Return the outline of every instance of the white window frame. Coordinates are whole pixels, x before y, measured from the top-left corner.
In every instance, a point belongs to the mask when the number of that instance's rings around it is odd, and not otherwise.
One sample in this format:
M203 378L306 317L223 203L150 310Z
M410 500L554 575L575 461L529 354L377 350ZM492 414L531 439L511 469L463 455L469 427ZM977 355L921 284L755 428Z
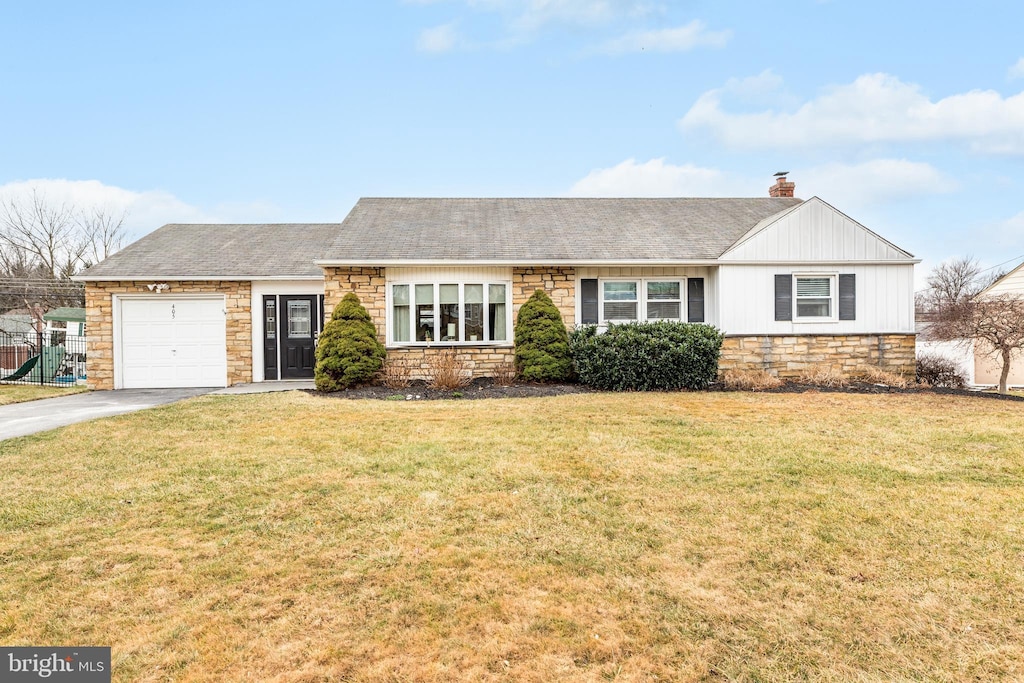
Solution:
M512 304L512 280L503 280L467 278L443 278L427 280L417 279L388 281L386 288L386 311L385 320L387 347L396 348L444 346L469 347L513 347ZM457 335L459 339L465 338L465 286L467 285L483 285L483 338L476 341L458 341L448 340L416 341L416 309L415 290L417 285L431 285L433 289L433 315L436 333L440 318L440 285L458 285L459 322ZM393 289L396 285L408 286L410 301L410 341L395 341ZM487 339L491 332L489 323L490 285L502 285L505 289L505 321L506 339L491 341Z
M809 323L838 322L838 272L803 272L792 274L792 319L794 323ZM798 312L798 279L816 279L827 278L829 282L830 316L800 316ZM804 297L817 299L822 297Z
M609 324L622 324L630 322L648 321L648 283L655 282L678 282L680 287L679 312L679 317L674 319L668 318L657 318L652 321L672 321L687 322L686 277L678 276L651 276L649 277L616 277L598 278L598 325L605 326ZM604 282L635 282L637 286L637 318L630 320L608 320L605 315Z

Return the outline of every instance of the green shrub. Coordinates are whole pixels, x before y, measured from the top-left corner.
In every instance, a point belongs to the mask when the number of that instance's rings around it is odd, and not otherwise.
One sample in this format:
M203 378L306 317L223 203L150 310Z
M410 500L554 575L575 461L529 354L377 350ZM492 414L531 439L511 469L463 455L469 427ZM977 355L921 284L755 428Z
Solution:
M348 293L334 309L331 320L326 324L320 336L316 352L315 379L316 388L321 391L338 391L370 380L381 370L386 353L383 346L376 337L376 329L368 313L354 293Z
M576 372L581 383L603 390L627 391L703 389L716 379L723 336L716 328L701 324L661 321L610 325L605 333L598 334L596 326L582 326L572 333L571 346Z
M573 380L573 364L569 347L568 333L557 308L545 292L538 289L519 310L514 331L516 369L522 380L540 382L563 382Z

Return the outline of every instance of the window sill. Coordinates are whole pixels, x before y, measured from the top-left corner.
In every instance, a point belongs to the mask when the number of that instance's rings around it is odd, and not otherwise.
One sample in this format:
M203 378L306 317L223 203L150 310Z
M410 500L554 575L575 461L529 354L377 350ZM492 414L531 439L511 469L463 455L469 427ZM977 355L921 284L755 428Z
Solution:
M441 341L439 342L400 342L387 345L385 349L400 349L453 348L457 349L462 348L513 348L513 343L509 341L496 342L451 342Z
M792 321L795 324L821 324L836 323L841 322L836 318L799 318Z

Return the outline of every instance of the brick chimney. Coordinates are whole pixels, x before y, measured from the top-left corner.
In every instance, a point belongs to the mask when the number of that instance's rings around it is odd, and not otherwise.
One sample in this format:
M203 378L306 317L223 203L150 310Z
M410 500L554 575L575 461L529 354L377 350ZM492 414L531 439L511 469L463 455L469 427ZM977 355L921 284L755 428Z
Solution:
M783 197L794 198L795 183L791 182L787 182L786 176L788 172L779 172L774 175L777 179L776 183L769 188L769 196L774 198Z

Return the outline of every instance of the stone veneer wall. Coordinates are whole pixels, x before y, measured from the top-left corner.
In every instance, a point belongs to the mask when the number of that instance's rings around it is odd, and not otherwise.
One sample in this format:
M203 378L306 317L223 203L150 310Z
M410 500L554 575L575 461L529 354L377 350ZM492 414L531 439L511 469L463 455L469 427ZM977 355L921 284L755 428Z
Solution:
M846 376L853 376L870 365L911 378L916 374L915 348L916 336L912 334L852 335L763 336L734 336L725 338L719 367L720 371L735 370L766 370L783 379L796 379L816 365L825 365L838 369Z
M325 316L329 319L334 307L346 293L354 291L373 319L380 342L386 343L385 323L386 319L386 290L385 267L325 267ZM567 326L571 328L575 321L575 267L518 267L513 269L511 298L513 307L512 314L513 326L520 306L538 289L545 290L558 308ZM475 377L491 376L495 369L514 361L514 350L510 347L461 346L455 347ZM412 379L423 379L430 364L430 357L439 350L453 347L438 344L428 347L388 348L389 359L401 358L410 365Z
M113 281L109 282L87 282L85 289L87 336L87 386L92 389L109 390L114 388L113 329L113 294L154 294L145 286L152 281ZM169 283L171 290L159 296L171 297L175 295L210 293L224 294L226 299L227 380L229 385L252 381L252 362L251 284L247 281L182 281Z

